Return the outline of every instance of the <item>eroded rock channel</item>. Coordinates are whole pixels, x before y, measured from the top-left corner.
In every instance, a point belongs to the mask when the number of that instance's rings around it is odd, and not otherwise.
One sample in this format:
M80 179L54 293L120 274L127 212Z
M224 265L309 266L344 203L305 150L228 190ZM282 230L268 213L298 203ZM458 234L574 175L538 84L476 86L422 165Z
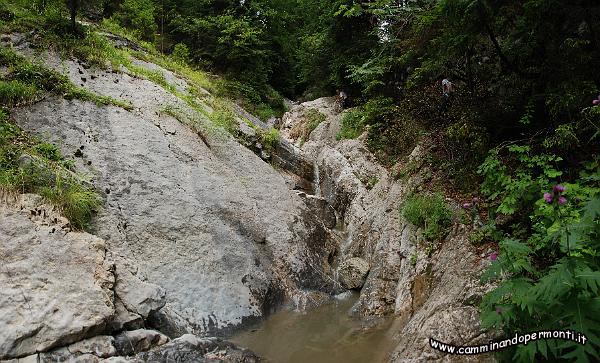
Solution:
M342 304L344 311L357 318L395 317L395 323L386 325L386 334L392 337L381 360L400 361L450 359L428 349L427 340L431 335L445 341L470 345L485 338L479 330L477 308L468 304L485 290L476 284L477 272L485 263L470 248L457 225L444 244L430 256L409 264L409 257L423 252L418 244L420 231L402 220L397 210L404 197L421 182L419 175L407 181L396 181L367 151L360 140L335 141L340 116L329 98L294 106L282 121L283 142L271 157L274 167L228 134L212 129L202 134L163 111L166 106L178 107L186 114L194 113L182 100L153 83L127 74L88 69L73 60L62 61L51 53L44 62L65 73L76 83L85 78L85 87L97 93L126 100L133 105L133 111L53 97L12 112L17 125L60 146L62 153L76 157L78 170L87 174L96 188L103 192L104 206L93 222L91 233L73 232L59 212L35 195L5 196L0 208L0 253L0 359L20 361L111 361L212 361L253 362L259 359L254 353L218 338L255 324L287 301L310 298L317 306L332 304L333 296L349 289L360 291L351 305ZM287 131L303 121L303 112L313 107L328 116L301 146ZM186 81L155 65L137 63L159 71L185 93ZM16 48L23 54L31 54L25 45Z

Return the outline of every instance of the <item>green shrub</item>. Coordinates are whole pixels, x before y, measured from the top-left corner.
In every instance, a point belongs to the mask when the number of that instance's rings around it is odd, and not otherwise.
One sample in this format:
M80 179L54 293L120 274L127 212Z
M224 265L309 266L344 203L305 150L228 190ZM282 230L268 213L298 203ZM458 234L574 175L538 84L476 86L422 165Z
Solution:
M344 139L354 139L358 137L363 133L365 125L364 122L364 116L360 110L349 110L343 114L341 122L341 128L339 132L336 136L337 140Z
M171 55L174 60L183 64L185 64L189 61L190 53L188 48L186 44L182 43L177 43L174 47Z
M261 134L261 141L265 150L268 152L273 152L279 144L281 138L280 134L278 130L274 128L272 128L267 131L262 131Z
M445 236L452 221L452 211L445 201L443 196L437 192L433 194L416 194L409 197L404 204L402 208L402 215L409 222L416 226L423 228L423 236L428 240L439 240Z
M126 0L122 3L121 7L114 17L123 27L133 30L136 36L137 37L143 40L150 41L154 40L154 36L158 29L154 16L155 7L152 1L142 0Z
M389 117L395 113L395 107L392 99L383 97L378 97L369 100L363 105L348 111L342 116L342 122L341 129L337 136L337 139L354 139L358 137L363 133L366 126L369 125L377 127L378 125L387 121Z

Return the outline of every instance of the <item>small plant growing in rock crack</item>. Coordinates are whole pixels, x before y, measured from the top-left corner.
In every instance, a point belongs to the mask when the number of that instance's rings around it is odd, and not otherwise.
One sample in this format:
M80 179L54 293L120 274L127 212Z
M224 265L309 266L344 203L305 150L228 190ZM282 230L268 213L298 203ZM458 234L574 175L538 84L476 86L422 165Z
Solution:
M298 139L301 145L308 140L311 133L317 128L319 124L326 120L326 115L319 111L315 109L308 109L305 113L303 122L301 122L295 125L290 132L290 137L294 139Z
M415 267L417 263L417 260L418 256L417 252L416 252L412 254L410 258L410 263L412 267Z
M366 178L362 178L361 181L365 186L366 189L369 190L373 189L373 187L379 183L379 178L375 175L371 175L370 177Z
M425 193L419 193L409 197L404 204L401 209L402 216L410 223L423 229L423 235L425 239L432 241L442 239L447 233L452 220L452 211L445 201L443 196L438 193L429 194Z
M271 153L276 149L281 139L280 135L279 130L275 129L276 128L272 128L267 131L261 131L260 134L261 142L266 152Z

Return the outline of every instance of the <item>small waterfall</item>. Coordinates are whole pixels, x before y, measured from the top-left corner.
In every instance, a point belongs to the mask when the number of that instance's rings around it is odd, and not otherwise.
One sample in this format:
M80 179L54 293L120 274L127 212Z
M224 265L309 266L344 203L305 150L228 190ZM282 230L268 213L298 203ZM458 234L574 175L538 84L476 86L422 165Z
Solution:
M319 168L317 162L315 161L313 165L315 166L313 167L314 173L314 195L320 197L321 195L320 179Z
M293 303L294 307L293 311L301 313L306 313L307 302L308 298L307 293L304 291L299 291L299 292L293 295L292 298Z

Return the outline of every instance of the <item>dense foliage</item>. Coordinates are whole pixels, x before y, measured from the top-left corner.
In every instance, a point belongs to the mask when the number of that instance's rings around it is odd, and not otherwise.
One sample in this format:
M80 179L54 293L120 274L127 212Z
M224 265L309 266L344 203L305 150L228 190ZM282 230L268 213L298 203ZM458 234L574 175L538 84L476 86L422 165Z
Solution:
M497 150L488 157L479 170L484 176L483 190L490 199L498 202L495 212L507 214L524 213L527 217L504 233L499 245L499 252L492 255L493 262L483 279L498 281L498 287L485 297L482 304L482 319L485 327L502 328L508 335L518 332L523 333L540 330L572 330L585 334L588 340L584 346L572 341L550 340L539 340L533 344L517 346L515 350L503 353L508 361L514 352L514 360L526 362L546 360L555 361L560 359L583 362L600 360L600 259L600 164L598 159L584 164L579 176L572 181L558 184L554 181L563 174L554 166L561 161L559 156L541 154L532 154L529 146L513 146L507 148L512 160L516 165L511 168L499 159Z
M178 91L160 75L140 69L86 26L71 22L77 16L99 21L112 32L129 31L136 40L153 42L156 48L172 56L169 61L153 53L135 54L191 76L196 94L208 86L205 79L190 71L186 64L223 75L219 84L209 90L214 94L230 97L264 119L284 112L283 98L310 99L345 90L352 108L344 113L338 139L355 138L367 132L366 144L385 165L401 164L400 177L420 168L404 160L419 141L428 149L427 163L433 168L432 182L444 189L486 196L470 206L475 226L471 241L495 249L486 277L499 285L482 300L483 325L509 334L546 329L572 329L586 334L590 342L584 346L571 342L548 340L504 350L501 357L508 361L600 361L599 251L600 177L598 169L600 119L600 2L583 0L160 0L36 0L23 12L10 1L0 0L0 28L4 31L46 30L43 36L32 36L40 48L51 45L65 56L75 56L93 66L106 66L107 59L157 83L174 94ZM53 92L103 103L119 102L90 95L35 65L21 63L9 53L1 54L9 70L0 80L0 99L4 106L16 106L34 100L43 92ZM424 193L410 197L402 211L404 218L423 228L429 242L443 238L452 215L440 194ZM212 103L211 121L227 130L235 123L231 108L221 101ZM296 135L304 141L324 117L314 112ZM273 149L279 136L276 130L261 133L261 142ZM17 140L16 132L3 115L4 140ZM455 86L449 98L442 95L441 79L448 78ZM27 151L52 161L51 149L44 146ZM16 168L11 147L3 151L3 160ZM195 97L182 95L193 108Z

